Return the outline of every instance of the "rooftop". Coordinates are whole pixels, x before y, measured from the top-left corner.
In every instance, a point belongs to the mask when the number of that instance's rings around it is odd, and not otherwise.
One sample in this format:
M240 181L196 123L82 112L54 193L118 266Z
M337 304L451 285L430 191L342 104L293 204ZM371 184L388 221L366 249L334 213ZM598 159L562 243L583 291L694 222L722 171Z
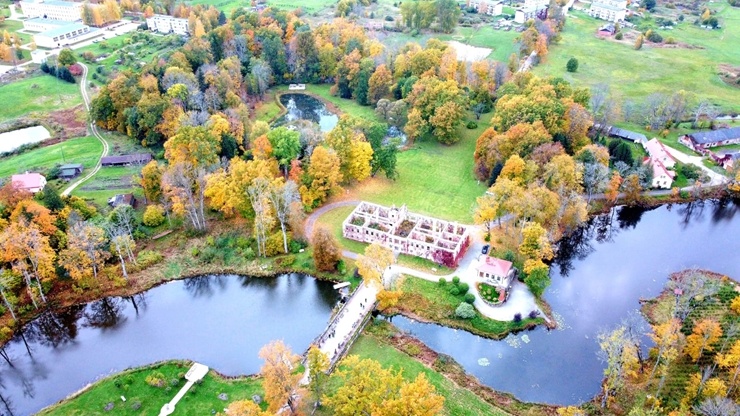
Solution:
M68 1L56 0L39 0L37 1L21 1L21 3L25 2L26 3L41 3L54 6L69 7L78 7L82 4Z
M66 35L67 33L87 27L88 26L81 23L72 22L40 33L39 35L49 37L53 37L61 35Z
M67 164L60 166L60 169L83 169L83 165L81 164Z
M26 20L26 23L35 23L48 25L63 26L69 24L69 22L60 20L37 17L38 18L33 18Z
M19 184L15 186L23 189L38 188L42 187L45 181L45 177L38 173L26 173L24 174L12 175L11 183Z
M740 127L734 127L732 128L720 129L709 131L703 131L691 133L687 135L692 138L694 142L701 144L712 143L728 140L739 139L740 137Z
M507 276L511 270L512 266L512 262L511 262L493 257L485 256L485 260L479 265L478 270L488 273L495 276Z
M609 135L633 141L648 141L645 135L627 130L614 127L609 128Z

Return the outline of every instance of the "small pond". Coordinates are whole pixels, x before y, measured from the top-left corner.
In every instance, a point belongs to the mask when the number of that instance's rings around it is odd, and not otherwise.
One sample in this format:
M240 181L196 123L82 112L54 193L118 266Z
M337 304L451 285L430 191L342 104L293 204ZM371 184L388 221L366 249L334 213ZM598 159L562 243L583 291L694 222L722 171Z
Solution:
M50 133L44 126L33 126L3 133L0 133L0 153L10 152L25 144L40 142L51 137Z
M294 93L280 95L279 99L281 103L286 109L286 113L275 121L273 125L278 126L288 124L293 121L300 119L308 120L319 124L321 132L329 132L338 124L339 117L327 109L326 105L320 100L306 94Z
M13 415L28 415L63 398L94 380L130 368L170 359L190 359L204 364L227 375L257 374L262 364L257 351L272 340L283 339L296 353L303 353L310 343L325 327L338 297L331 284L303 275L292 274L268 278L255 278L231 275L198 277L168 283L132 297L113 297L53 313L46 313L25 327L22 336L17 336L5 347L14 367L2 361L0 365L0 396L11 405ZM0 414L6 414L6 409L0 400Z
M740 279L740 205L727 201L705 201L646 210L620 207L591 221L588 225L561 242L559 256L551 271L552 283L544 295L556 315L561 328L551 331L541 328L513 335L502 341L493 341L462 331L431 324L421 324L399 316L392 319L395 325L414 334L433 349L451 356L485 384L499 390L512 393L521 400L566 405L589 400L599 391L604 365L598 360L596 336L600 330L612 328L638 308L640 298L652 298L661 291L670 273L692 267L708 269Z

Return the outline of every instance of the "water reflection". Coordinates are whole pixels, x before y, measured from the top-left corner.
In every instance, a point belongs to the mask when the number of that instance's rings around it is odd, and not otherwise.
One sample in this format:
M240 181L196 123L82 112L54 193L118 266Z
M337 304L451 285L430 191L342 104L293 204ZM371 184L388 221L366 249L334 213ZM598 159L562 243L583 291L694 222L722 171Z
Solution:
M275 126L288 125L297 120L307 120L319 125L322 132L327 132L332 130L337 124L339 119L337 115L328 110L322 101L306 94L294 93L282 94L279 98L282 105L286 107L286 114L277 119L274 123Z
M46 312L30 323L0 351L0 414L28 415L59 400L98 378L128 368L168 359L190 359L201 362L227 375L252 374L258 372L261 362L258 357L259 349L273 339L283 339L295 352L303 352L308 345L325 327L338 296L330 283L319 281L307 276L292 274L273 278L253 278L230 275L200 277L169 283L134 296L105 298L85 305L74 306L60 311Z
M596 336L600 330L611 328L625 320L636 333L644 333L644 320L633 312L639 307L639 299L654 297L661 291L670 273L692 267L705 268L740 279L740 265L736 254L740 249L740 217L737 203L726 200L668 206L648 210L619 207L604 215L595 218L584 227L560 242L558 256L551 270L552 283L544 297L552 307L560 326L558 330L548 331L543 328L511 336L503 341L491 341L465 332L439 326L416 323L402 317L393 318L398 326L415 334L436 351L450 355L484 383L498 390L509 392L524 400L560 404L574 404L590 399L598 392L604 366L598 359ZM643 337L644 353L650 340ZM489 360L489 366L478 365L483 359Z

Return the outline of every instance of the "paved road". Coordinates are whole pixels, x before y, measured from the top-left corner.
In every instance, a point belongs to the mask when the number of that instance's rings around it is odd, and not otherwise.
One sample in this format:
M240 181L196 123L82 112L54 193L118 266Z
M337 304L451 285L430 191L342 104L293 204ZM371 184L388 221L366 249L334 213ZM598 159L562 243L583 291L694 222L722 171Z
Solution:
M86 175L69 185L61 194L64 196L69 195L73 190L96 174L101 169L101 158L108 155L109 151L109 146L106 140L100 135L94 122L89 123L91 133L103 144L103 150L94 169ZM87 81L88 67L79 61L78 64L82 66L83 70L80 83L81 92L84 104L89 115L90 109L90 100L87 88Z
M665 146L666 150L677 160L685 164L692 164L698 167L709 176L710 182L706 185L712 186L721 185L726 183L728 179L724 176L706 167L703 163L703 157L697 156L692 156L671 147Z

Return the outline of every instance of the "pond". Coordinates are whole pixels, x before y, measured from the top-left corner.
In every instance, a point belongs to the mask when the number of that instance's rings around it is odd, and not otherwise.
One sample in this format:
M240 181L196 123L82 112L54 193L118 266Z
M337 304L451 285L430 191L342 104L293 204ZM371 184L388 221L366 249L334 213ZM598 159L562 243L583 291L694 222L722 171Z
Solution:
M646 210L621 207L594 219L588 225L560 243L560 257L553 266L551 273L552 283L544 295L556 315L561 328L551 331L541 328L512 335L502 341L493 341L462 331L431 324L422 324L399 316L391 319L396 326L412 333L436 351L450 355L485 384L497 390L513 393L520 400L566 405L589 400L599 392L604 366L597 357L598 346L595 338L600 330L611 329L639 307L638 299L655 297L662 289L670 273L693 267L708 269L740 279L740 263L737 256L740 248L740 205L725 201L705 201Z
M293 121L300 119L308 120L318 124L322 132L330 132L337 124L339 119L337 115L328 110L326 106L322 101L307 94L293 93L279 95L279 99L281 103L286 109L286 113L275 121L273 125L278 126L288 124Z
M10 152L25 144L40 142L51 137L50 133L44 126L34 126L2 133L0 133L0 153Z
M28 415L60 400L94 380L130 368L170 359L190 359L204 364L226 375L242 375L258 373L262 363L258 356L259 348L273 340L281 339L297 353L302 353L325 327L338 297L331 284L303 275L291 274L277 277L257 278L231 275L198 277L168 283L131 297L113 297L67 309L57 313L46 313L25 327L23 333L12 340L4 349L15 367L11 367L3 361L0 370L2 399L10 403L14 415ZM0 400L0 415L7 411Z

